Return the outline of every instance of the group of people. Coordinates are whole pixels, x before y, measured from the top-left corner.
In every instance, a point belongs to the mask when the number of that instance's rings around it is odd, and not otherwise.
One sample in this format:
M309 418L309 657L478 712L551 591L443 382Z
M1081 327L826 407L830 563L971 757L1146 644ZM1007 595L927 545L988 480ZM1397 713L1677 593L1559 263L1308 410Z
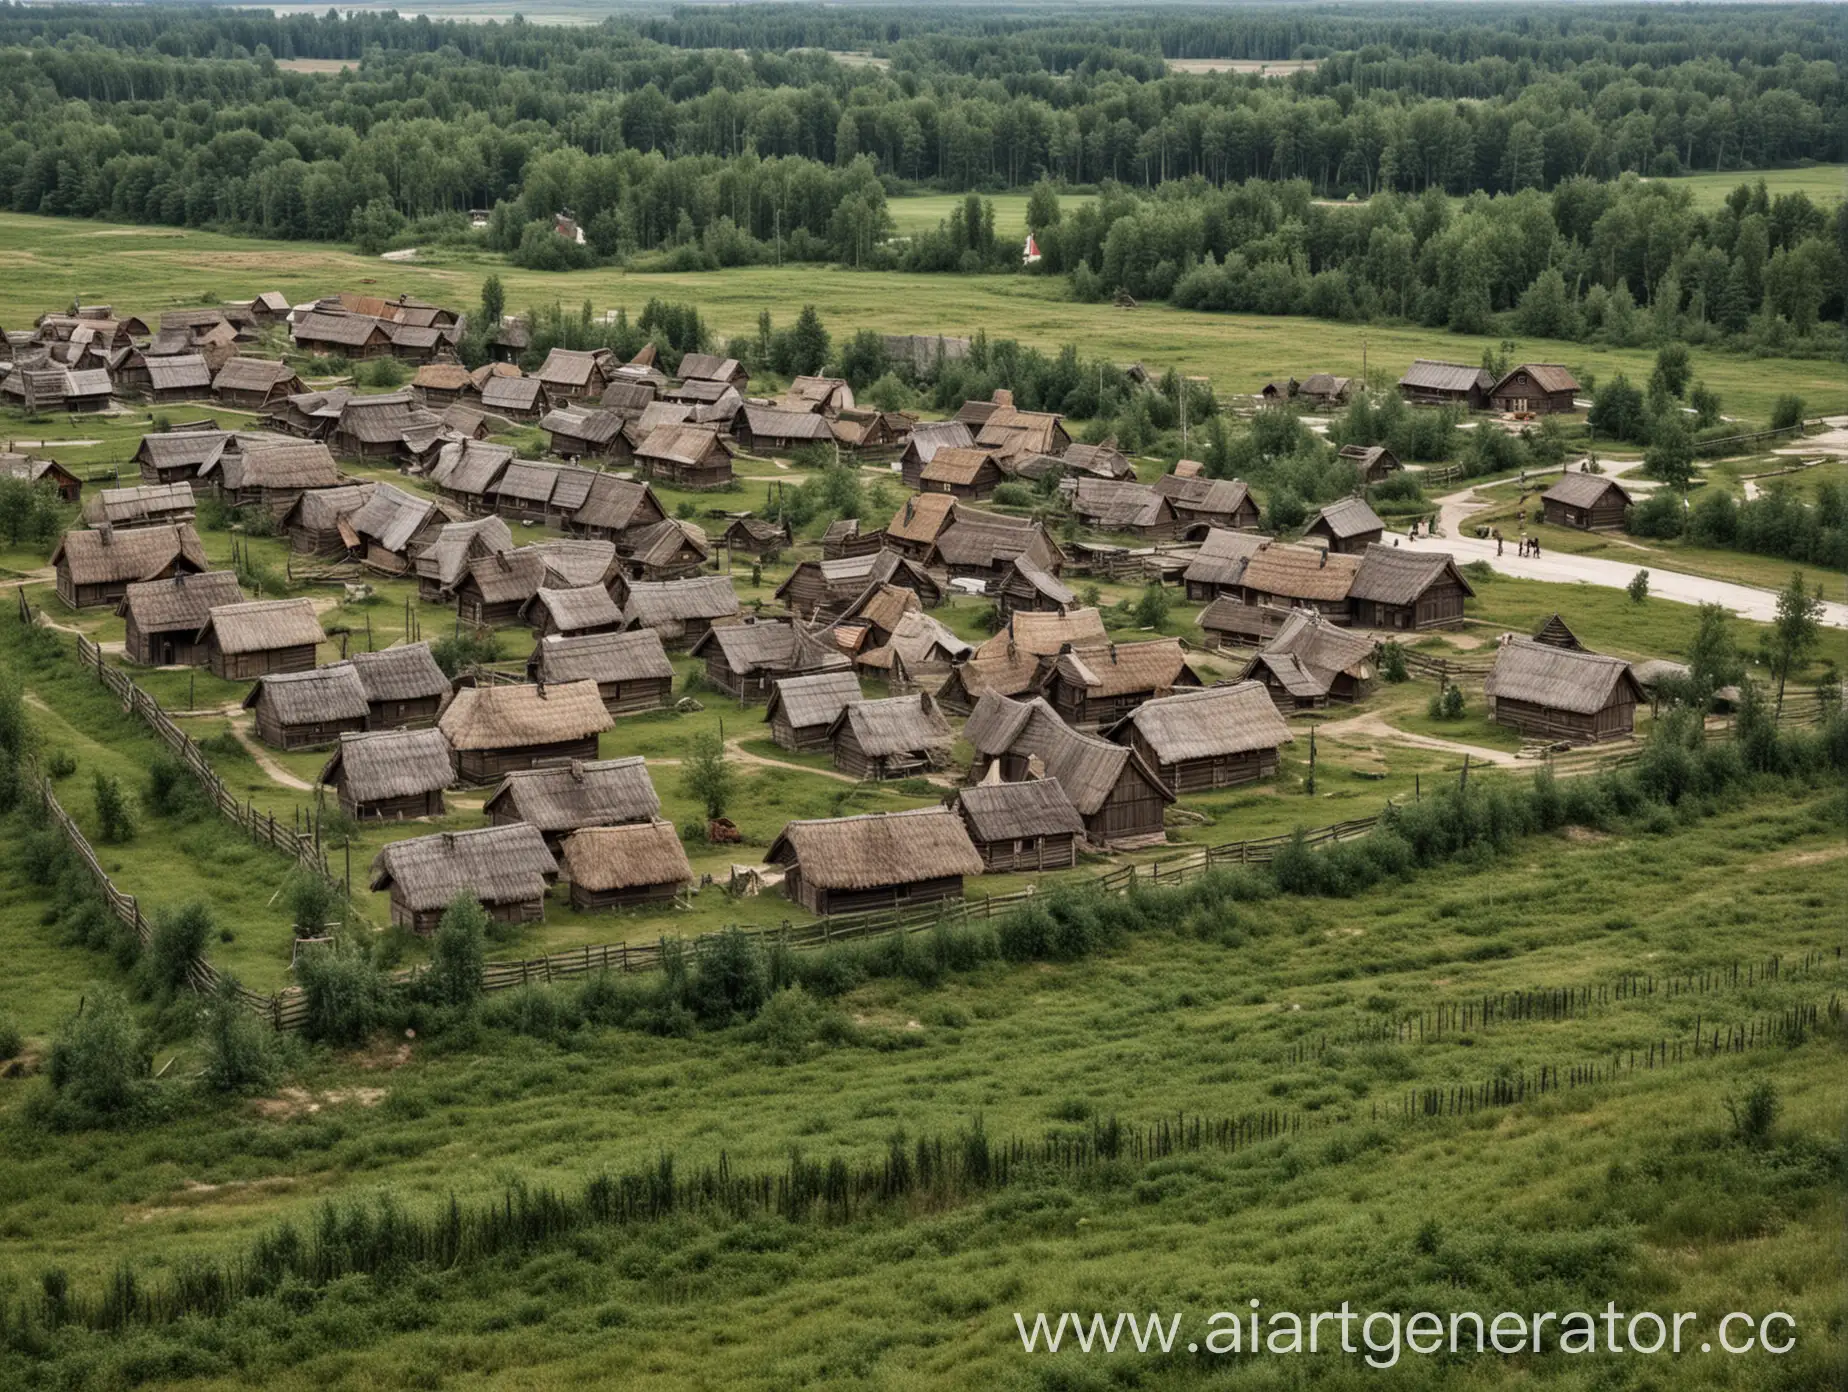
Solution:
M1530 538L1523 529L1518 537L1517 555L1522 558L1539 558L1541 553L1540 543L1537 537ZM1504 555L1505 539L1498 527L1490 531L1490 537L1496 544L1498 558Z

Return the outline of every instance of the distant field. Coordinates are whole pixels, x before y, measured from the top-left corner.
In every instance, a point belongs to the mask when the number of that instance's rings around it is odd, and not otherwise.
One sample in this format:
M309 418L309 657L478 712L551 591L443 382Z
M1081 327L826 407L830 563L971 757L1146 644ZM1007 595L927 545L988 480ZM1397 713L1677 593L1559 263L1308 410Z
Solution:
M1771 195L1805 192L1813 202L1830 205L1841 202L1848 191L1848 165L1819 165L1806 168L1757 172L1745 171L1690 175L1667 181L1693 189L1697 205L1704 207L1719 207L1728 195L1741 184L1755 184L1762 179Z
M315 74L332 74L357 66L353 61L341 59L323 59L299 58L276 60L276 67L286 71Z
M1174 72L1194 74L1206 74L1228 72L1242 74L1260 74L1273 77L1283 77L1299 71L1314 71L1319 65L1318 60L1251 60L1220 58L1171 58L1166 60L1167 67Z
M930 194L892 198L888 203L898 236L910 236L933 229L964 201L964 194ZM996 234L1012 237L1025 237L1028 196L1024 194L999 194L982 196L994 205ZM1073 194L1061 196L1062 211L1070 212L1079 206L1095 201L1094 195Z

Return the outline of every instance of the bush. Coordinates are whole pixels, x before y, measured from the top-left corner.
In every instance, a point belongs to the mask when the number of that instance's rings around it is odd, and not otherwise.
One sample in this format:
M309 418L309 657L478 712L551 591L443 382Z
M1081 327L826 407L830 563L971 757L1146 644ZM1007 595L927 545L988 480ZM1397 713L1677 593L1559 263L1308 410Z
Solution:
M1781 1106L1776 1086L1765 1078L1753 1083L1742 1098L1727 1097L1724 1104L1729 1115L1734 1138L1743 1144L1757 1148L1766 1145L1771 1138Z
M1625 530L1633 535L1655 539L1672 539L1682 534L1687 524L1687 512L1680 497L1670 488L1661 488L1648 495L1643 501L1628 508L1625 514Z
M1026 484L1012 482L1000 484L996 487L991 499L997 505L1010 507L1029 508L1033 506L1036 500L1035 491Z
M176 756L163 750L155 755L149 764L146 782L141 793L142 806L151 814L163 817L190 817L202 812L207 804L204 793L186 764Z
M307 1008L305 1032L310 1040L333 1045L358 1046L385 1024L395 1003L392 985L361 945L341 939L330 948L306 953L296 966Z
M1465 700L1461 686L1453 684L1447 684L1431 697L1427 707L1427 713L1432 719L1453 720L1461 719L1465 713Z
M1134 612L1138 626L1158 630L1166 620L1170 611L1170 598L1160 582L1154 582L1145 587L1135 604Z
M201 1041L204 1057L201 1084L206 1090L223 1093L242 1093L262 1090L272 1084L280 1072L278 1043L273 1031L239 1000L236 982L228 976L221 979L203 1016Z
M1405 682L1409 677L1405 656L1405 650L1397 641L1389 640L1382 644L1379 657L1379 668L1382 679L1390 683L1396 684Z
M1774 402L1769 423L1772 430L1793 429L1801 425L1805 415L1805 405L1801 398L1794 394L1780 394Z
M481 996L489 915L474 895L463 893L457 896L444 912L432 945L431 963L422 980L427 997L438 1004L459 1008L472 1006Z
M462 631L437 640L431 646L432 656L445 675L452 679L469 666L490 664L499 661L502 655L497 635L490 629Z
M298 868L291 872L284 885L285 901L290 909L295 937L309 938L324 936L331 923L340 917L340 891L326 877L305 868Z
M152 1055L122 996L108 990L87 995L75 1017L54 1041L47 1062L47 1076L56 1101L44 1119L59 1130L106 1125L126 1119L139 1111L147 1096Z
M1625 588L1632 603L1640 605L1646 601L1649 593L1649 573L1647 569L1639 569Z
M0 1062L17 1058L22 1051L24 1043L23 1033L16 1020L9 1016L0 1015Z
M769 988L764 954L756 942L734 927L719 935L699 957L687 985L687 1003L702 1021L720 1024L753 1017L768 997Z
M51 751L46 763L47 772L53 780L63 780L74 774L77 768L76 759L67 751L61 748Z
M131 840L135 829L126 798L117 779L98 770L93 777L94 807L101 838L105 843L118 844Z
M157 915L147 946L138 968L140 983L147 994L158 999L167 999L187 988L193 963L201 958L214 931L214 920L209 907L202 902L195 901L174 909L161 910Z

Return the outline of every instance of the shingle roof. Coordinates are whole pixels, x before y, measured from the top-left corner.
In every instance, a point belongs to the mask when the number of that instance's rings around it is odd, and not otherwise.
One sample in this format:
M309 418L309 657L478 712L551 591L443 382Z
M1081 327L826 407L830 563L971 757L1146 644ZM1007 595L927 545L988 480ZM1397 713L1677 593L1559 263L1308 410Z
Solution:
M1611 703L1620 684L1628 683L1636 700L1643 696L1628 662L1619 658L1544 644L1517 636L1504 642L1485 681L1485 694L1492 698L1514 700L1576 714L1592 714Z
M1087 475L1077 480L1073 506L1079 516L1105 530L1153 526L1173 518L1173 507L1169 500L1153 487L1133 482L1099 478Z
M354 669L348 664L335 664L300 672L274 673L263 675L241 703L245 709L253 709L260 703L267 705L283 724L307 724L347 720L363 720L368 713L364 690Z
M541 899L558 868L540 833L530 825L512 824L459 832L449 832L397 841L386 846L373 861L369 884L374 891L390 889L415 913L444 909L457 895L466 893L488 904L515 903Z
M340 482L338 466L327 446L319 441L275 440L252 440L246 442L240 456L220 456L219 465L227 485L234 489L258 488L283 490L328 487Z
M320 772L319 781L332 786L341 775L354 799L361 802L421 795L442 790L455 781L455 756L445 736L437 729L342 732L339 745Z
M1554 364L1529 363L1518 365L1505 374L1493 387L1492 394L1500 394L1521 374L1526 374L1541 391L1548 393L1576 392L1580 390L1580 384L1565 366Z
M1555 501L1569 507L1588 508L1600 502L1608 490L1616 489L1627 506L1631 497L1615 477L1570 470L1542 495L1542 499Z
M460 688L438 720L438 726L458 750L502 749L567 742L603 732L614 724L594 682L580 681L540 687L529 685L498 685Z
M984 468L992 463L992 454L986 449L949 447L938 450L930 461L922 466L920 477L926 482L948 484L952 486L973 486Z
M650 679L673 679L674 671L658 635L653 629L641 628L625 632L571 635L550 634L537 644L534 655L538 676L549 683L589 680L604 683Z
M1162 764L1275 748L1294 739L1265 687L1257 681L1243 681L1229 686L1216 686L1154 699L1139 706L1109 732L1112 739L1124 739L1132 727L1153 750Z
M212 374L204 358L197 354L177 354L164 356L147 356L143 361L149 376L151 388L156 391L207 390L212 384Z
M850 703L836 715L830 735L837 739L843 728L850 728L860 749L869 756L878 757L923 751L947 749L954 740L954 733L929 694L920 692L877 700L864 700Z
M684 380L728 381L739 372L738 360L705 353L688 353L681 358L677 374Z
M192 488L183 481L169 484L140 485L103 490L85 502L83 513L90 524L105 523L120 527L152 522L188 520L195 515L196 503Z
M945 808L926 808L909 811L789 822L764 855L767 863L800 864L803 879L819 888L844 890L867 889L928 879L979 874L983 866L961 819Z
M955 803L964 816L975 841L986 842L1070 834L1082 837L1085 830L1083 820L1056 777L1021 782L984 784L959 790Z
M672 822L652 821L614 826L588 828L574 832L562 845L561 860L574 885L593 893L665 884L690 883L694 873Z
M938 450L946 448L966 448L974 445L975 439L967 424L959 420L919 422L912 428L909 444L923 463L931 462Z
M1347 497L1327 505L1320 509L1307 526L1312 530L1318 522L1325 524L1333 538L1342 539L1383 531L1384 523L1362 497Z
M1494 378L1485 369L1441 361L1420 359L1414 361L1400 381L1401 386L1434 391L1467 392L1473 389L1489 390L1494 384Z
M885 529L888 536L921 544L932 543L953 518L958 501L948 493L920 493L908 497L895 513Z
M482 407L488 412L529 412L536 409L540 403L544 384L535 377L494 376L482 386Z
M551 834L583 827L650 820L660 813L660 802L642 756L631 756L612 760L582 761L508 773L483 807L487 815L510 815Z
M1251 557L1270 543L1270 538L1257 534L1213 526L1208 531L1199 549L1184 573L1184 580L1191 583L1229 585L1238 584Z
M1473 595L1473 590L1456 566L1451 554L1386 546L1376 542L1368 544L1348 590L1350 598L1400 606L1413 604L1427 588L1447 574L1467 595Z
M239 603L244 599L234 572L213 571L194 575L184 574L151 581L131 583L118 610L126 616L132 616L138 630L143 633L173 631L198 632L213 606Z
M302 385L294 370L281 361L257 357L235 356L225 361L211 383L213 391L268 392L279 386Z
M752 435L770 438L832 441L834 435L826 418L813 412L747 405L743 408L746 418L747 428Z
M554 588L542 585L535 593L525 612L536 626L539 618L538 610L542 608L549 614L552 626L559 631L568 633L606 627L612 630L621 625L624 615L606 588L599 584L566 588Z

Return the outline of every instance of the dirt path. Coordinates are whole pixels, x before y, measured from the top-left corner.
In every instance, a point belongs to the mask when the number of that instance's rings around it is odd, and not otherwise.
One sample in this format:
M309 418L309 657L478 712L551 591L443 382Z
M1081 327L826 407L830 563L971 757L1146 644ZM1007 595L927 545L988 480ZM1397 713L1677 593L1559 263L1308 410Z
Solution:
M232 719L230 728L239 742L269 777L282 786L296 790L312 792L315 785L299 778L275 761L259 743L252 738L243 722Z
M1505 767L1531 766L1532 761L1522 761L1510 752L1407 732L1392 726L1377 712L1359 715L1320 726L1319 734L1345 742L1371 743L1376 741L1436 750L1470 757L1473 761Z
M743 749L738 738L726 741L726 751L741 763L756 766L783 769L811 774L850 784L857 785L860 781L852 776L838 771L819 769L758 755Z
M46 566L22 574L17 577L0 582L0 588L17 588L34 584L55 584L56 574L52 567Z

